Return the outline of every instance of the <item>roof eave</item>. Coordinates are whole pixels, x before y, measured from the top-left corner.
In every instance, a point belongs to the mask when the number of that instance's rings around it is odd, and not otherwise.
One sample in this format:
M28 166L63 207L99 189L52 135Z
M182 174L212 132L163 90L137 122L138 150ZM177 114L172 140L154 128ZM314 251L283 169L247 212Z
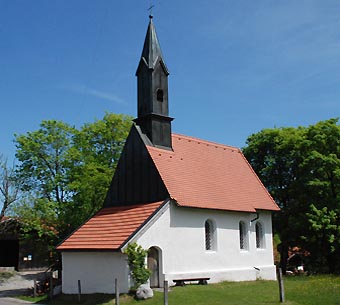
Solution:
M120 252L120 249L118 248L67 248L63 249L63 248L61 249L57 249L57 251L62 252Z

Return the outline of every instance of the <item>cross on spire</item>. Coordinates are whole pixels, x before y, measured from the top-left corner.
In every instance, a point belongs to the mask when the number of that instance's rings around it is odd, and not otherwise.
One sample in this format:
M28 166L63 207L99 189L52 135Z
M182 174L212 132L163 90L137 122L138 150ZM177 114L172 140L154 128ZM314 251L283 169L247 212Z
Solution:
M147 9L149 12L149 17L152 18L153 17L152 10L155 6L152 2L153 1L150 1L150 5L148 9Z

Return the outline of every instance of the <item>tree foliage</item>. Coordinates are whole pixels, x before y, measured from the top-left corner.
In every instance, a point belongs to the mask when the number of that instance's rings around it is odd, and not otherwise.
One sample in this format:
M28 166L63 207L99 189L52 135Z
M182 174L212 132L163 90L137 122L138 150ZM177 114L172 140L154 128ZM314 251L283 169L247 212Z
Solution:
M20 181L15 177L15 172L14 167L9 167L7 163L7 159L0 155L0 198L2 206L0 213L0 221L3 219L7 211L10 207L18 198Z
M54 220L54 228L62 238L84 222L88 218L94 214L102 205L131 124L131 117L118 114L106 113L103 119L90 123L85 124L78 129L60 121L52 120L42 121L38 130L21 135L16 135L15 139L16 147L16 157L19 162L16 172L17 178L21 180L22 191L29 193L29 199L30 203L24 202L21 208L16 209L17 213L26 217L24 211L30 209L37 218ZM40 224L45 228L51 227L50 224ZM33 219L27 223L35 226Z
M75 134L73 145L70 149L70 153L73 157L77 166L73 167L70 175L69 184L74 194L72 204L68 206L68 216L72 217L67 221L80 225L82 221L95 213L100 208L101 208L117 164L131 125L132 117L107 113L102 120L98 120L93 123L87 123ZM73 217L75 215L81 215L81 222Z
M247 145L243 150L246 157L282 210L274 216L274 228L279 234L282 242L279 249L281 256L281 264L284 269L289 247L299 246L310 252L309 266L315 270L330 271L339 271L336 261L336 257L340 250L340 205L340 129L337 119L331 119L306 127L265 129L256 134L251 135L247 141Z
M60 121L50 120L43 121L37 131L29 132L24 135L16 135L15 139L16 145L16 157L20 162L17 169L17 175L22 181L22 191L29 191L35 190L41 197L58 204L58 209L72 197L72 191L68 186L67 182L70 170L73 164L73 159L69 152L69 148L72 144L72 140L76 129L71 127L67 124Z
M56 214L54 211L54 203L50 202L43 198L26 197L19 205L14 207L14 212L18 215L20 215L21 233L23 238L27 237L31 237L33 234L36 239L44 240L49 243L51 247L53 246L58 239L58 233L57 229L58 225L58 219Z

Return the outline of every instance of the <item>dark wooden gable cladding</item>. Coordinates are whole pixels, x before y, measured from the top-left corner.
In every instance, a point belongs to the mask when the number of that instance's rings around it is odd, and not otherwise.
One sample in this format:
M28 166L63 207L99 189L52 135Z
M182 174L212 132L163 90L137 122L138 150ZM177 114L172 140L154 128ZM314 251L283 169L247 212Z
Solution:
M141 134L137 127L134 124L131 129L114 175L104 203L104 207L109 207L127 205L156 202L169 198L169 194L151 158L147 150Z

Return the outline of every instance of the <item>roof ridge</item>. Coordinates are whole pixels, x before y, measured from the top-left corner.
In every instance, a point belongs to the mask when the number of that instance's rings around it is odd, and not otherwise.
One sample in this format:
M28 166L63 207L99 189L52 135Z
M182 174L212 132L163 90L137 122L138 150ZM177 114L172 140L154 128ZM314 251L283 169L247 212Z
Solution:
M182 134L172 133L172 137L174 138L176 137L181 139L182 138L184 139L202 143L218 147L222 148L226 148L231 150L241 152L241 149L237 147L215 142L203 139L191 136L184 135Z

